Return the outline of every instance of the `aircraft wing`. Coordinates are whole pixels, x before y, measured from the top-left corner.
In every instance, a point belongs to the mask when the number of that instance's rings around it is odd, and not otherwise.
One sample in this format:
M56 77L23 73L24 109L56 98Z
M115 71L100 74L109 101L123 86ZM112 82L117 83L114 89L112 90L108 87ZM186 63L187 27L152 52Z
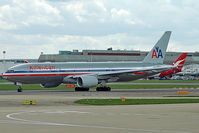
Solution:
M118 79L118 77L123 76L130 75L134 77L134 81L135 80L143 78L146 78L144 77L154 75L160 73L164 71L166 71L172 68L174 66L169 65L169 67L167 64L166 66L148 67L135 69L129 70L119 71L115 72L103 73L98 74L97 76L99 80L103 80L110 79L110 81L113 81Z
M100 73L98 76L113 75L126 74L131 73L136 75L137 74L145 74L149 73L147 74L159 73L163 71L168 70L172 68L172 66L168 65L170 66L165 66L153 67L139 68L137 69L127 70L112 72L106 73L108 72L104 73Z
M166 71L172 68L174 66L168 65L159 65L161 66L157 66L143 67L135 68L127 70L115 71L106 72L102 73L88 74L84 75L84 76L88 75L90 76L94 76L98 78L100 80L105 80L110 79L117 80L118 78L118 77L122 76L129 75L133 76L135 79L136 81L136 79L145 78L147 76L155 75L156 74L160 73L164 71ZM81 75L74 75L76 76L71 76L71 78L77 78L83 76Z

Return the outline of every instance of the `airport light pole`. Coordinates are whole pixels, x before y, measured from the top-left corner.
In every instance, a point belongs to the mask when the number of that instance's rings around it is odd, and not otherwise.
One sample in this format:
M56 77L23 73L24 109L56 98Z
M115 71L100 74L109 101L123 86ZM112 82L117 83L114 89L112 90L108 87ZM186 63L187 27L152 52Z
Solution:
M6 51L3 51L3 63L2 61L3 72L4 72L6 67L5 66L5 57Z
M5 62L5 57L6 51L3 51L3 62Z

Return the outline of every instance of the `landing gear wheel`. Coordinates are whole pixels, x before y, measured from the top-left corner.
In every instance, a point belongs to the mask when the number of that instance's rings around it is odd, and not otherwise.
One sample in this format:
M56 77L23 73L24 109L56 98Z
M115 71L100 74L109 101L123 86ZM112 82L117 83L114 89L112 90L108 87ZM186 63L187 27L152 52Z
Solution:
M97 86L96 91L111 91L111 88L109 87L98 87Z
M75 90L76 91L89 91L89 88L76 87Z
M22 92L22 83L16 82L14 83L18 88L17 92Z
M18 86L18 90L16 91L21 92L22 92L22 87L20 86Z

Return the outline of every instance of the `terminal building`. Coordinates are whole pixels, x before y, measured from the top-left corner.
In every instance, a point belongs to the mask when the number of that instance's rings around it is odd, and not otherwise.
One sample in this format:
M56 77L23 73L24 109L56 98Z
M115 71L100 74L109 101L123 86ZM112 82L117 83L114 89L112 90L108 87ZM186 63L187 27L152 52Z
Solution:
M141 51L119 50L112 50L112 48L110 48L106 50L84 50L80 52L78 50L68 51L59 51L59 54L41 54L39 57L38 62L95 62L114 61L141 61L145 58L144 57L149 53L145 51ZM191 52L187 54L186 65L189 64L199 64L199 53L197 52ZM181 54L181 52L167 52L166 54L164 63L167 64L172 64Z

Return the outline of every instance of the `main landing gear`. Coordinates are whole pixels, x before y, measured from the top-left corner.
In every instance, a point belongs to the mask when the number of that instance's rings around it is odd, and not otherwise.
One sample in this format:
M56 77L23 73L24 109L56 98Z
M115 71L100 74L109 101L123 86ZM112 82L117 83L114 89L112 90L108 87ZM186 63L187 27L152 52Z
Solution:
M76 91L89 91L89 88L76 87L75 90Z
M102 86L101 87L97 87L96 90L97 91L111 91L111 88L109 87L104 86L106 85L106 81L104 80L102 80L101 83Z
M98 87L97 86L96 91L111 91L111 88L109 87L104 86L106 85L106 81L103 80L100 84L101 84L101 87ZM89 91L89 88L83 87L77 87L76 86L75 91Z
M105 87L98 87L97 86L96 91L111 91L111 88L109 87L103 86ZM76 87L75 90L76 91L89 91L89 88Z
M109 87L103 86L105 87L101 86L103 87L98 87L97 86L96 91L111 91L111 88Z
M17 92L18 90L18 92L22 92L22 84L18 82L15 83L15 84L18 88Z

